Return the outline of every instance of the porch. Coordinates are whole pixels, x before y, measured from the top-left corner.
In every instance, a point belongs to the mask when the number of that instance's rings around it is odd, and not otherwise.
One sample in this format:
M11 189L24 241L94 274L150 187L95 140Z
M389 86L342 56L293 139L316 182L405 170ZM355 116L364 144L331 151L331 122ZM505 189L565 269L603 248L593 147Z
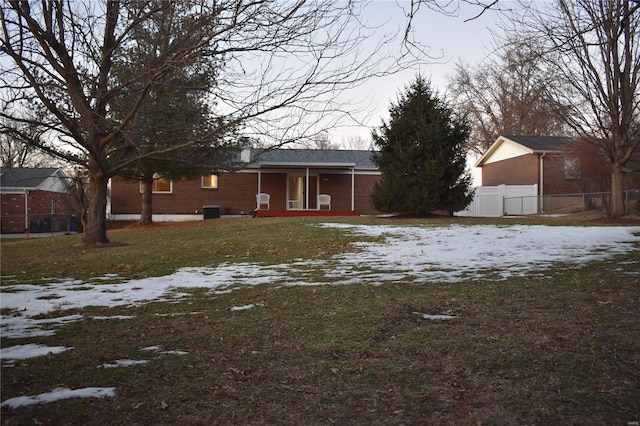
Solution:
M361 216L360 211L355 209L355 163L307 164L299 164L293 165L277 163L260 163L257 172L257 209L255 213L255 217L294 217L327 216Z
M270 210L260 209L255 211L255 217L326 217L349 216L359 216L361 215L360 211L354 210Z

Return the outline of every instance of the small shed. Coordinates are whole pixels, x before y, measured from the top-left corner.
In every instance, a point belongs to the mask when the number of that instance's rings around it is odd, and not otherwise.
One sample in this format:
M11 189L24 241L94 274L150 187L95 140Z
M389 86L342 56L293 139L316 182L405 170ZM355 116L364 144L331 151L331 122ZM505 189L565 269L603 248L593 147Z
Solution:
M0 197L1 201L0 232L5 233L40 232L49 232L68 231L70 227L70 220L73 209L72 197L69 193L70 181L62 169L58 168L1 168L0 173Z

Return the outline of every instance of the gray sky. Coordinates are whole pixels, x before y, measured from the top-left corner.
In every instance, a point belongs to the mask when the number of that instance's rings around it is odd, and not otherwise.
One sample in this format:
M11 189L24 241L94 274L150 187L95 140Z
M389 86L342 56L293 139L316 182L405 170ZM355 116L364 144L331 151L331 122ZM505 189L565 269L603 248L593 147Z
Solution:
M480 12L479 8L462 3L456 16L447 16L424 7L419 10L414 20L412 36L414 40L424 46L429 55L439 59L424 59L426 63L392 76L374 79L355 90L351 95L353 99L365 100L371 103L370 114L360 118L365 125L335 129L329 133L330 140L338 143L351 136L359 136L369 139L372 128L380 126L382 119L387 119L389 103L396 101L398 93L420 73L431 80L433 85L442 96L446 90L447 78L453 71L455 65L460 61L472 65L478 65L491 51L493 47L491 29L495 29L500 16L496 10L489 10L480 16L468 22L464 21L475 16ZM371 3L366 9L365 19L373 25L382 25L381 31L403 28L407 21L402 10L409 8L409 2L380 0ZM513 4L513 2L502 0L501 5Z

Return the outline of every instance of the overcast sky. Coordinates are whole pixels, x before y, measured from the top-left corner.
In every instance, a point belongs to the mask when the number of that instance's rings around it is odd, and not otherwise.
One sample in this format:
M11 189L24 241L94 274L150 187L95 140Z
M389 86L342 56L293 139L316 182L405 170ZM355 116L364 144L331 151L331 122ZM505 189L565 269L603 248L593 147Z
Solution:
M350 128L336 129L329 134L330 140L338 143L349 137L358 135L369 139L372 127L379 127L382 118L387 119L389 103L396 101L398 93L420 73L431 80L433 86L442 94L446 91L447 79L459 61L472 65L478 64L494 49L491 29L495 29L500 16L496 10L488 10L480 16L467 22L465 20L472 18L482 11L479 7L461 3L457 16L447 16L424 7L419 10L413 23L412 38L429 50L430 55L439 59L428 60L427 64L420 65L396 75L383 78L373 79L356 90L354 98L370 100L372 104L371 114L363 119L365 126L357 126ZM407 19L404 13L411 3L381 0L372 2L365 10L365 18L369 23L383 26L380 31L402 28L406 25ZM511 1L501 0L500 4L503 8L516 4ZM454 2L453 10L458 3Z

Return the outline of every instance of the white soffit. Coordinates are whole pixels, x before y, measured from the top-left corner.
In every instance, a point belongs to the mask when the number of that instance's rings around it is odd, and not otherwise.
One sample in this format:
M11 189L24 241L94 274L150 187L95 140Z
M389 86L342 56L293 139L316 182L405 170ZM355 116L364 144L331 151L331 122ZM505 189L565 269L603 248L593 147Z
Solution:
M484 164L487 164L505 160L516 157L528 154L532 154L533 152L531 149L505 138L501 138L501 143L497 146L495 150L489 157L485 159Z

